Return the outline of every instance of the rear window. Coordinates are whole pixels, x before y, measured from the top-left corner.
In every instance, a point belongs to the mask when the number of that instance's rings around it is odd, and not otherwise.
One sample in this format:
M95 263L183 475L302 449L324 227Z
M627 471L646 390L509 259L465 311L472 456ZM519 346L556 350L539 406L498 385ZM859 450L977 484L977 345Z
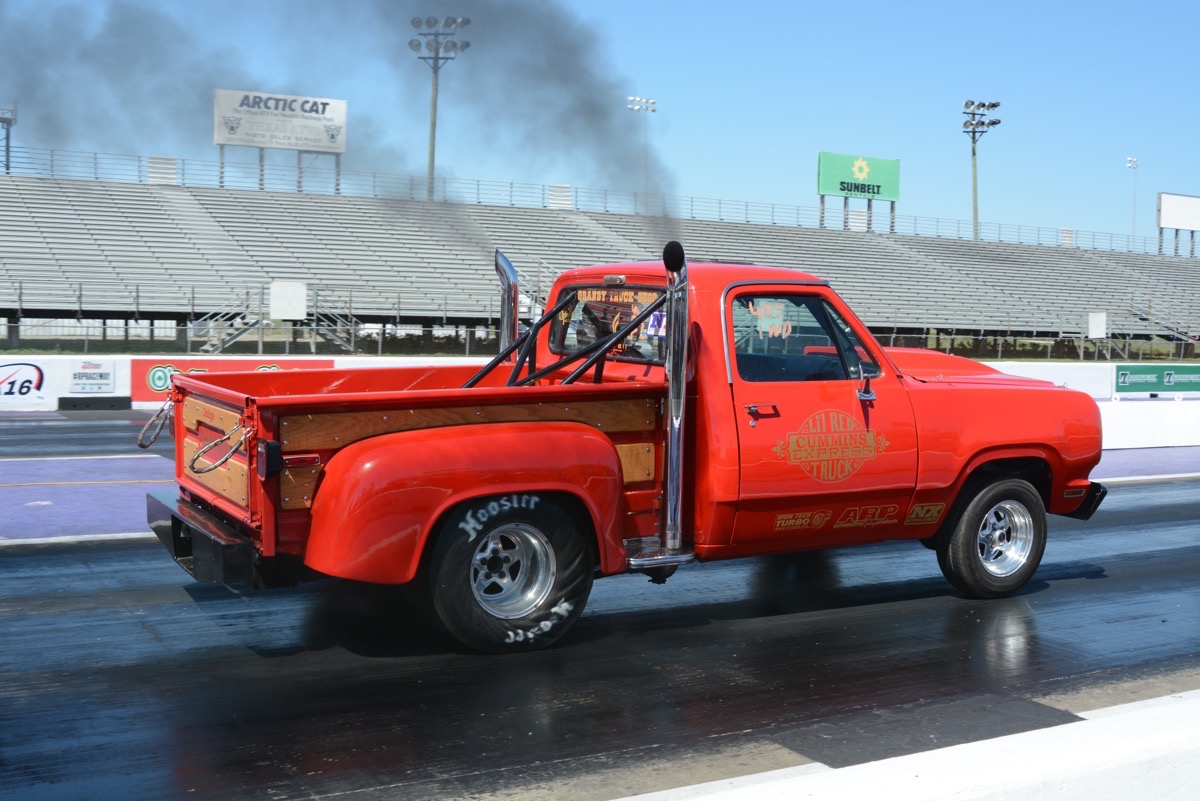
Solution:
M564 356L570 355L610 335L630 321L663 295L662 287L612 286L574 286L575 300L561 311L551 323L550 334L550 348L553 353ZM666 345L666 306L656 312L612 350L609 358L621 361L664 364Z

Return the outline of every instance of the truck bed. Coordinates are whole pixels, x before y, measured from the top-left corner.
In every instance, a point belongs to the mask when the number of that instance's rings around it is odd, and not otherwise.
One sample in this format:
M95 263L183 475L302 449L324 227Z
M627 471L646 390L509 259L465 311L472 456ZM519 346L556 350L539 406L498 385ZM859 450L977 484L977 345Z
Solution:
M175 376L178 416L174 433L182 446L177 449L176 479L191 498L213 508L251 532L257 548L264 556L302 551L310 509L325 466L339 449L367 438L404 431L491 423L570 422L590 425L612 439L627 477L647 482L658 478L660 409L666 390L661 383L623 380L565 385L551 383L520 387L503 386L507 370L468 390L461 385L479 369L474 365L190 374Z

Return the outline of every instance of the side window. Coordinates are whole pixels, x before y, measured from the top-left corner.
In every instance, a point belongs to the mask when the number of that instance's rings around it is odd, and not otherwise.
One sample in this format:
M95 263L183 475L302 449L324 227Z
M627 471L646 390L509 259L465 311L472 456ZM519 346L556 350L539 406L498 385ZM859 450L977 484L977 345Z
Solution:
M563 310L551 324L549 339L551 351L559 355L570 355L607 337L626 325L662 295L662 289L647 287L580 286L575 288L575 301ZM610 351L611 358L621 361L664 363L666 343L665 311L659 310Z
M842 380L848 377L847 365L842 352L841 335L830 321L825 306L819 297L806 295L762 294L742 294L732 300L733 331L736 368L741 380L751 382Z

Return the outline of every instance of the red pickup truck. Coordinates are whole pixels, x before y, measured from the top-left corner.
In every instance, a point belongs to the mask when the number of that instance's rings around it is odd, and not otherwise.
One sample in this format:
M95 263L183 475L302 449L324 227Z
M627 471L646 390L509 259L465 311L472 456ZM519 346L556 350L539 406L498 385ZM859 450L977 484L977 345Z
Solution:
M177 562L198 580L271 586L317 575L408 587L436 624L471 648L493 652L544 647L561 637L581 614L595 577L638 571L661 583L684 563L907 539L931 547L946 578L970 597L1003 597L1020 589L1037 569L1046 544L1046 513L1088 519L1106 494L1088 475L1102 455L1099 412L1091 397L1047 382L1010 376L966 359L920 350L883 348L823 279L786 268L686 262L681 245L671 242L660 261L572 269L556 280L546 313L523 329L515 318L519 293L513 266L497 252L504 304L500 353L490 364L176 375L170 398L154 424L174 432L178 491L148 496L148 522Z

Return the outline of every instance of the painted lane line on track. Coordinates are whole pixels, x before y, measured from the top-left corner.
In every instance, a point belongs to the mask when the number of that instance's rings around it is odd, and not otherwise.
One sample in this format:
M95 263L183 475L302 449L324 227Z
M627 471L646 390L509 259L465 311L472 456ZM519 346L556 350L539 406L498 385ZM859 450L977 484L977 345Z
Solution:
M171 460L171 457L155 454L129 454L127 455L87 455L43 457L0 457L0 462L26 462L49 461L76 461L126 459L164 459Z
M38 487L53 486L112 485L120 485L154 483L175 483L174 479L130 479L128 480L84 481L42 482L16 483L0 483L0 488Z
M1156 482L1160 481L1177 480L1195 480L1200 479L1200 473L1180 473L1178 474L1170 474L1105 478L1096 479L1100 483L1106 485L1115 485Z
M108 534L72 535L57 537L25 538L8 538L0 535L0 548L25 545L45 545L74 544L107 541L124 541L141 540L152 541L157 538L151 531Z

